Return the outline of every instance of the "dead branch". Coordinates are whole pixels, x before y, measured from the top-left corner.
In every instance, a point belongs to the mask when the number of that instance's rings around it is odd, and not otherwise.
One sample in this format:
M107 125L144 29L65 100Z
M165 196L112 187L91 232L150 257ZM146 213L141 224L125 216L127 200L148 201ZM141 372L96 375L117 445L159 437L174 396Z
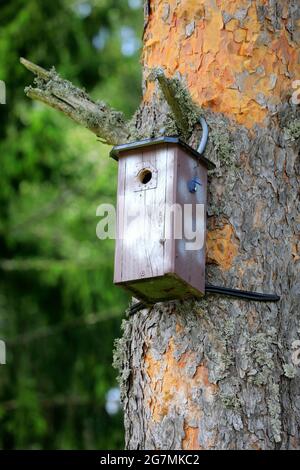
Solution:
M176 124L182 136L186 139L190 136L194 125L198 121L201 114L201 108L195 104L188 90L185 86L179 79L166 77L163 68L155 68L150 73L148 78L151 82L157 80L165 99L170 107L172 111Z
M113 145L125 142L129 134L129 130L123 113L115 110L103 102L95 102L90 98L86 92L76 87L70 82L61 78L53 68L49 71L21 57L20 62L37 77L34 80L34 86L25 87L25 93L29 98L40 101L55 109L57 109L77 123L87 128L99 137L104 143Z

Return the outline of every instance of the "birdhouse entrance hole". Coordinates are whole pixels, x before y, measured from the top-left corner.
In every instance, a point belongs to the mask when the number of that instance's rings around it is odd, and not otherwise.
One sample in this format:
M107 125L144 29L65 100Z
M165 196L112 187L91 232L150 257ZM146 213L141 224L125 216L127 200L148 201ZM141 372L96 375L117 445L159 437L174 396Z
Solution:
M143 184L147 184L152 178L152 171L149 169L146 168L140 171L138 176L141 183Z

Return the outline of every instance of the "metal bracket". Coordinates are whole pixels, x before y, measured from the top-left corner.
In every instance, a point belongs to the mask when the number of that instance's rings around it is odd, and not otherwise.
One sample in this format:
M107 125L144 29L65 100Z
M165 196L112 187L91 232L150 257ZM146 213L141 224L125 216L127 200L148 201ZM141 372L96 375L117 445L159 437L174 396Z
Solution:
M202 183L198 180L200 179L196 177L191 180L188 181L188 186L189 192L194 193L197 191L197 185L202 186Z

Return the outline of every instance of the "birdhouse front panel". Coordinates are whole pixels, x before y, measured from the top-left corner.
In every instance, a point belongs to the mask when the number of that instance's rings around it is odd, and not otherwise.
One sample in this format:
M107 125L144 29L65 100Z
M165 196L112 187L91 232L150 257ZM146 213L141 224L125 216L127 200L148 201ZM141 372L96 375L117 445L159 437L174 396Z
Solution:
M132 150L123 153L119 160L117 218L117 237L115 260L115 276L114 280L116 283L147 279L162 276L167 271L171 269L169 250L165 250L165 208L166 202L172 203L172 197L174 165L168 165L168 157L174 160L174 152L168 152L167 148L155 146L141 151Z
M116 147L113 151L113 156L118 157L119 166L118 175L117 223L114 282L128 289L138 298L153 302L203 295L205 290L205 243L206 211L207 167L201 160L197 159L196 152L186 146L179 145L175 139L169 138L161 140L140 142ZM198 205L202 207L199 212ZM200 236L195 235L200 231Z

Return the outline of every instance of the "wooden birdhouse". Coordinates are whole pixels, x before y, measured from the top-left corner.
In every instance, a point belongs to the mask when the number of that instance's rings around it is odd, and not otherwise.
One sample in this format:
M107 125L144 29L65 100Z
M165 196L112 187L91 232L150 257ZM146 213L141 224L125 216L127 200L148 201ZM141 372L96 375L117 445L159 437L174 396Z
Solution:
M207 170L213 167L212 163L178 138L164 137L115 146L110 155L118 161L118 193L114 283L123 287L132 292L137 298L151 302L188 298L192 296L201 297L205 291L205 244L206 222Z

